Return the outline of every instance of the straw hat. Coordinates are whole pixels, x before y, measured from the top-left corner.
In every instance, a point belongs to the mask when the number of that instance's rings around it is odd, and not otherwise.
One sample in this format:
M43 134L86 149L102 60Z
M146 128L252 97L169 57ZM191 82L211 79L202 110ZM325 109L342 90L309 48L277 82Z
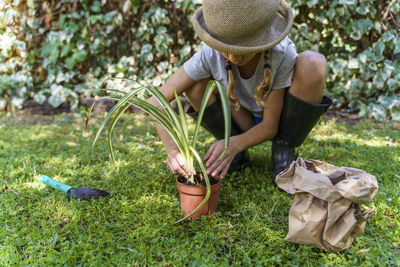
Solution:
M205 42L208 46L221 52L239 55L264 51L274 46L284 39L288 33L292 25L293 19L293 14L289 5L283 0L203 0L202 6L195 13L192 19L193 26L195 31L201 40Z

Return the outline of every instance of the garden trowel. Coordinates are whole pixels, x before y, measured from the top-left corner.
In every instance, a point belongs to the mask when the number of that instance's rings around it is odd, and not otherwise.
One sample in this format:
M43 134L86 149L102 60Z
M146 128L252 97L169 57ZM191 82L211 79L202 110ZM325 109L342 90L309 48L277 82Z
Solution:
M71 186L65 184L61 182L55 180L47 176L42 175L40 179L41 182L55 189L63 192L66 193L69 198L88 199L94 198L105 197L109 196L109 193L103 190L96 189L92 188L84 187L75 188Z

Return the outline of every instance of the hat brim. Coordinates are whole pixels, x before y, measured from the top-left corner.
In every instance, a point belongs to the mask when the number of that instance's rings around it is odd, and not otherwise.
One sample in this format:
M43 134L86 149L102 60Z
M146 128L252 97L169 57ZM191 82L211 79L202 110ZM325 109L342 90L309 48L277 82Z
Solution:
M225 53L240 55L256 53L270 49L282 41L288 34L293 22L294 17L291 8L285 1L281 1L279 10L280 10L267 27L254 31L254 35L250 38L231 40L223 40L214 35L207 27L204 19L202 7L197 10L192 18L192 23L195 31L199 38L209 46L212 48Z

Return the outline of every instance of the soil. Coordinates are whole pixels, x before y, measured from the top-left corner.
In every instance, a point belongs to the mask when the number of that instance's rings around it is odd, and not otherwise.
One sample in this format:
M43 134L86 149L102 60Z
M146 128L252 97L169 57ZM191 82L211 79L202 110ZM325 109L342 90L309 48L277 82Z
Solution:
M178 182L186 185L195 186L201 186L206 187L206 183L201 172L197 172L194 177L195 181L195 184L193 184L189 183L188 179L182 176L180 176L177 178ZM216 179L212 177L209 177L211 186L212 185L217 184L219 180Z
M358 123L360 119L360 118L357 114L352 112L349 110L328 110L325 116L326 117L329 119L335 119L339 122L344 122L349 125L354 125Z

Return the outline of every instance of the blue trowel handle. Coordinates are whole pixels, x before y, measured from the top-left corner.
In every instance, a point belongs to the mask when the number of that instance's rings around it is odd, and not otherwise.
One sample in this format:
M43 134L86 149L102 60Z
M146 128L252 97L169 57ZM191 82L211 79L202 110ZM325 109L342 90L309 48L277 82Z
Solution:
M45 184L57 190L67 193L73 187L65 184L61 182L55 180L47 176L43 176L45 175L41 176L40 181Z

